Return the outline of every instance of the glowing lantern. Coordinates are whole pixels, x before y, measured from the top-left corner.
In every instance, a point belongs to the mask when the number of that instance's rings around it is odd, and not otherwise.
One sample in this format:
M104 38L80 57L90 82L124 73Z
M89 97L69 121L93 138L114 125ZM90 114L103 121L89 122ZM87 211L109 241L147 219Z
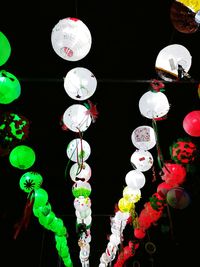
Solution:
M72 180L72 181L76 182L80 180L83 181L88 181L90 179L91 175L91 168L88 163L84 162L82 163L75 163L71 166L70 171L69 173Z
M19 184L21 189L25 192L28 193L39 188L40 188L41 184L42 184L43 180L42 176L38 173L36 172L30 171L25 173L21 176Z
M88 217L87 215L87 217L83 219L79 218L77 218L77 223L80 224L78 223L83 223L87 226L90 226L92 222L92 218L90 214Z
M47 192L43 189L41 188L37 188L39 189L35 189L34 200L34 207L36 207L45 206L48 202L48 196Z
M199 137L200 135L200 110L196 110L189 112L185 117L183 121L183 128L188 135L195 137Z
M3 70L1 71L0 72L0 104L9 104L11 103L19 97L21 93L21 86L17 78L12 74L4 70Z
M200 10L200 4L199 0L175 0L183 4L189 8L194 12L196 12Z
M131 201L124 198L121 198L118 202L118 207L120 211L125 212L129 212L131 208L132 208L134 204L131 202L129 202Z
M144 229L139 228L135 228L134 231L134 236L139 239L143 239L146 235L146 231L145 233Z
M116 246L118 246L120 244L121 240L120 241L120 236L114 235L116 234L111 234L109 238L110 242Z
M67 94L73 99L80 101L85 100L89 98L93 95L96 90L97 85L97 81L95 77L91 71L85 68L81 67L78 67L71 69L67 74L64 80L64 87Z
M125 177L125 181L127 185L128 186L134 189L141 189L145 184L146 180L144 175L141 171L137 170L132 170L128 172Z
M11 48L10 43L6 36L0 31L0 66L4 65L7 61L9 59L11 52Z
M46 202L48 203L44 206L37 207L33 207L33 213L36 217L40 217L49 215L52 210L51 211L51 206L49 202Z
M48 214L45 216L41 216L41 215L38 217L39 221L39 223L45 227L46 228L50 228L50 225L53 221L55 217L56 217L54 212L50 211L49 214ZM36 209L35 206L34 209Z
M11 151L9 156L9 160L12 166L21 169L27 169L31 167L34 164L35 160L35 153L33 149L31 147L23 145L18 145L20 146L17 146Z
M183 183L185 182L186 176L186 170L184 166L180 164L174 163L165 163L165 164L162 169L163 174L161 176L162 180L163 180L168 184L173 187L178 186Z
M156 71L161 78L167 81L170 81L177 80L179 75L178 71L181 67L187 74L191 66L192 61L192 57L189 51L183 46L179 44L173 44L165 47L159 52L157 58L156 57L155 67Z
M87 26L80 20L76 18L67 17L67 18L62 19L56 24L52 30L51 36L51 40L52 46L57 55L62 58L69 61L77 61L83 59L89 52L91 48L92 41L91 34Z
M71 141L70 142L68 145L66 150L68 158L72 161L80 163L86 161L89 157L91 153L91 149L89 143L86 141L80 138L76 138Z
M166 196L168 192L172 187L173 186L171 186L167 183L165 182L160 183L157 187L157 192L161 197L166 198Z
M74 199L74 206L76 210L80 212L85 211L91 207L91 201L89 197L85 197L81 196L79 197Z
M149 126L139 126L132 132L131 139L134 146L139 149L144 150L148 150L152 148L156 145L156 137L155 132L153 128Z
M130 160L133 167L133 168L137 169L142 172L148 171L151 168L153 164L153 159L152 155L149 151L141 150L136 150L131 156Z
M199 27L200 21L200 9L195 15L195 20Z
M84 211L80 211L76 210L75 213L77 218L82 219L84 219L88 217L89 215L90 217L92 213L91 208L89 208Z
M129 201L130 202L131 202L135 203L139 201L141 197L141 193L140 189L134 189L128 186L126 186L123 190L123 198Z
M170 146L170 154L173 161L177 163L184 164L192 163L195 159L197 148L195 144L189 140L179 139Z
M188 193L183 189L185 188L179 187L175 187L168 191L166 198L168 204L172 207L178 209L183 209L187 207L190 203L190 197Z
M92 120L88 109L83 105L79 104L74 104L69 107L68 107L64 113L63 118L63 122L65 126L69 129L74 132L83 132L87 130L91 123L91 119Z
M72 193L75 198L78 198L80 196L89 197L91 193L91 185L87 182L78 181L75 183L74 184L72 188Z

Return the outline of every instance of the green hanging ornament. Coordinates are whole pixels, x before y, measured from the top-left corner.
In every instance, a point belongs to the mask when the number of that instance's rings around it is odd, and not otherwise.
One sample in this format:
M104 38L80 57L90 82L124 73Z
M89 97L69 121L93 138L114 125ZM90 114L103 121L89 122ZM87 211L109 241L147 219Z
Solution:
M30 147L25 145L19 145L12 149L11 153L10 151L9 160L10 162L13 167L18 168L24 170L29 168L34 164L35 160L36 159L34 150Z
M0 31L0 66L4 65L7 61L9 59L11 52L11 48L10 43L6 36Z
M47 204L48 200L48 195L46 191L44 189L40 188L35 190L34 203L34 207L46 206L45 205Z
M24 192L28 193L32 191L33 190L37 190L41 185L43 181L43 179L41 175L39 173L30 171L25 173L21 176L19 183L20 187Z

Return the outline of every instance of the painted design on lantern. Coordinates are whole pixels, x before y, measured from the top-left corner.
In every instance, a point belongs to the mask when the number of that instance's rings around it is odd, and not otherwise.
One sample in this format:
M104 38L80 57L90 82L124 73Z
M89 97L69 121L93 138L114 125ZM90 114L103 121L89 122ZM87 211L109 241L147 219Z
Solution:
M136 129L134 133L136 142L149 142L150 140L150 129L146 127L141 128L137 129Z

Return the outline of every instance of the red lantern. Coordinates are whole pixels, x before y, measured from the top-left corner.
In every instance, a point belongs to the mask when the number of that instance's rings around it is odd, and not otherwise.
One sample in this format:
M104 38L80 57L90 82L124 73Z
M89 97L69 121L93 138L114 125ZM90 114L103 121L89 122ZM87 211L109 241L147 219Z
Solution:
M134 231L134 236L139 239L143 239L145 237L146 233L143 229L139 228L135 228Z
M161 177L162 179L163 180L172 187L178 186L184 182L185 182L186 176L186 169L183 165L174 163L166 163L162 169L163 173Z
M162 198L166 198L166 195L168 191L173 187L171 186L165 182L160 183L157 187L157 192Z
M190 135L190 136L199 137L200 135L200 110L195 110L190 112L185 116L185 117L183 121L183 127L186 133Z

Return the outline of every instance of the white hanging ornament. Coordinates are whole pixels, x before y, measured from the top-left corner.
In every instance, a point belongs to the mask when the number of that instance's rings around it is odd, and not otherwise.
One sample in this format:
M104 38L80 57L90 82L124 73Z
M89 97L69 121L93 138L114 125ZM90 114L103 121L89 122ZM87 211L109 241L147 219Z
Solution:
M148 126L144 125L146 126L140 126L136 128L135 129L132 133L131 138L133 145L137 148L143 150L149 150L153 148L156 144L156 137L154 129L152 127Z
M91 207L91 201L89 197L86 197L86 198L82 196L79 197L74 199L74 206L77 211L81 212L85 211Z
M85 68L81 67L78 67L71 69L67 74L64 80L64 87L66 92L72 99L80 101L85 100L89 98L93 95L96 90L97 85L97 81L93 73L89 70Z
M67 17L68 18L61 19L53 28L51 34L51 40L52 46L57 55L65 60L72 61L77 61L83 59L89 52L91 48L92 41L91 34L87 26L79 19L75 18Z
M148 151L143 150L139 149L139 150L134 151L132 155L131 156L130 160L132 165L134 169L137 169L142 172L148 171L152 166L153 164L153 158L152 154Z
M84 181L88 181L90 179L92 172L91 173L91 168L88 163L84 162L82 163L74 163L71 167L69 173L72 180L72 181L77 182L79 180Z
M128 186L134 189L141 189L145 184L146 180L144 174L140 171L136 169L137 170L132 170L127 173L125 177L125 181L127 185Z
M70 130L74 132L82 132L86 131L89 127L91 123L92 119L89 111L84 105L78 104L74 104L70 106L69 106L64 113L63 118L63 122L66 127Z
M91 149L89 143L85 140L80 138L76 138L72 140L71 140L67 146L66 152L69 159L74 162L82 163L88 159L91 153Z
M139 189L134 189L128 186L126 186L123 190L123 198L128 200L134 203L138 202L140 200L141 196L141 190Z

